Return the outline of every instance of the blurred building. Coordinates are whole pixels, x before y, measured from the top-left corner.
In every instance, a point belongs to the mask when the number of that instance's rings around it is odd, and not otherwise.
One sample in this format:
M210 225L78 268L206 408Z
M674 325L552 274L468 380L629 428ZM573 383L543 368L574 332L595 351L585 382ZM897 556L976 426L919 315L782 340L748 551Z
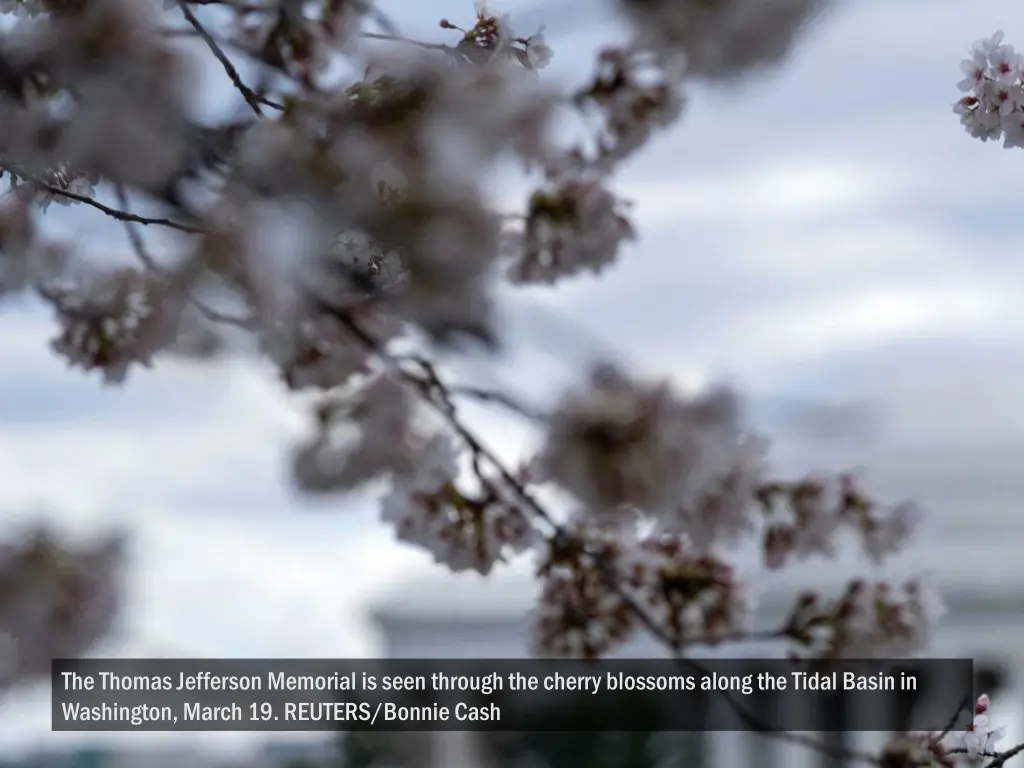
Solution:
M0 768L323 768L329 766L337 768L336 746L328 740L318 742L267 742L253 755L235 759L229 759L198 747L176 746L155 746L146 749L86 746L64 750L40 750L15 759L0 760Z
M1024 708L1020 694L1024 680L1024 601L1021 559L997 551L991 541L972 552L967 548L929 549L927 561L944 569L938 575L947 608L928 658L974 658L978 693L987 690L994 700L993 717L1009 726L1008 745L1024 740ZM475 577L431 576L403 585L377 605L373 615L383 635L387 656L395 658L527 658L529 646L529 615L537 588L528 580L486 580ZM528 762L479 757L457 768L505 768L510 765L550 768L584 764L628 768L687 766L753 766L760 768L837 768L841 764L781 742L752 733L711 732L703 734L650 735L649 743L618 760L608 756L623 745L610 742L600 748L601 762L581 762L579 752L598 737L593 734L568 748L565 762L545 755ZM798 592L812 585L826 594L837 592L846 581L840 568L830 567L804 570L762 585L762 600L755 625L766 628L780 625ZM418 766L446 765L440 754L454 741L469 749L464 742L487 741L486 736L435 734L433 747L420 746ZM851 747L878 749L887 739L887 734L836 732L820 733L822 739ZM616 654L622 658L658 658L666 653L653 639L641 638ZM729 658L771 658L780 655L779 646L749 644L728 649ZM913 705L927 707L929 686L942 686L943 680L929 680ZM842 728L832 721L821 728Z

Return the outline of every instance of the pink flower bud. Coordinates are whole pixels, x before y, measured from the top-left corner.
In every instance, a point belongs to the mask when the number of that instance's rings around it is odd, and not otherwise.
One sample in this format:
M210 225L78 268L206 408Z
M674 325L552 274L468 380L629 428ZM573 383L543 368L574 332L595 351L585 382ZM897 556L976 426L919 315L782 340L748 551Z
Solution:
M989 707L990 700L987 694L982 694L977 700L975 707L975 714L982 714L986 713Z

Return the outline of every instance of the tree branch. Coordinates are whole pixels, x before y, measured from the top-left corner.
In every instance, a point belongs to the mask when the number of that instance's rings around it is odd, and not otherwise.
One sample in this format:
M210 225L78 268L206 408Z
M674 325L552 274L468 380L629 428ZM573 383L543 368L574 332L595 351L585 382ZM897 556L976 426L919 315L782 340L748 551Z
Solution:
M269 101L256 93L244 83L236 68L215 39L200 22L184 0L179 0L179 7L184 17L206 44L214 56L221 64L226 74L252 111L258 116L263 117L262 105L269 106L280 109L281 105Z
M496 455L487 448L474 433L459 420L450 402L439 403L424 390L423 381L403 368L400 362L384 348L344 310L322 304L322 309L337 318L367 350L376 356L419 394L433 410L443 418L451 430L461 438L476 456L484 459L510 487L534 516L549 528L555 540L575 540L573 534L560 525L538 500L533 496ZM825 755L854 762L879 765L878 758L868 753L833 745L810 736L783 730L754 715L728 692L719 691L729 707L744 725L754 731L769 737L803 746ZM613 569L607 569L608 586L646 629L670 651L678 664L689 667L706 676L711 673L701 663L682 656L682 649L624 588Z
M456 50L451 46L439 43L432 43L414 40L391 34L384 34L363 32L360 36L367 39L401 43L426 50L451 51Z
M1010 749L998 754L985 768L1001 768L1011 759L1024 751L1024 742Z
M90 197L69 191L47 183L20 170L11 168L17 176L30 182L35 186L48 192L53 195L75 201L89 206L119 221L145 225L162 226L189 234L202 234L206 231L199 227L188 225L165 218L152 218L139 215L105 205Z

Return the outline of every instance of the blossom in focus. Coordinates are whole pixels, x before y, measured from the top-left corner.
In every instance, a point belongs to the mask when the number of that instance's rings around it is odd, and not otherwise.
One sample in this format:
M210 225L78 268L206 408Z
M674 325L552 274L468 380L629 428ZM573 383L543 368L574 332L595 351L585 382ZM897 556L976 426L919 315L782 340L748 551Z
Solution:
M535 620L535 643L540 654L566 658L597 658L615 649L648 621L640 622L636 609L640 610L668 642L679 648L692 643L713 644L746 628L751 615L750 596L729 565L716 557L698 552L684 537L665 535L638 536L618 531L599 531L580 520L542 550L539 572L544 584Z
M967 59L961 62L960 69L964 77L957 84L958 89L967 94L952 106L968 134L984 141L1003 139L1004 148L1024 147L1024 59L1024 55L1017 52L1013 46L1003 43L1003 33L998 31L991 37L974 43Z
M638 627L638 618L622 592L614 588L623 544L614 536L599 534L584 528L572 529L548 542L542 550L538 574L542 581L541 596L533 618L535 652L540 656L563 658L597 658L603 656L631 637Z
M995 750L995 744L1006 736L1007 726L992 728L988 712L990 702L987 694L982 694L976 701L972 723L968 726L964 732L954 734L952 739L953 749L963 749L970 760L976 760L987 755L991 755Z

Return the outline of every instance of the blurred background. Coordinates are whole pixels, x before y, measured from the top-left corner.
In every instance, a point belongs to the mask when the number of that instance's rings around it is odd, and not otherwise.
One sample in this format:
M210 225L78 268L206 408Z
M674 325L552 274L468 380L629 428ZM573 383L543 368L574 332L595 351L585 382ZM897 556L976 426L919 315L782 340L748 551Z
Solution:
M861 468L869 488L893 498L914 497L929 510L927 530L899 568L935 574L950 608L933 656L974 656L1010 739L1024 737L1024 588L1022 495L1024 447L1024 262L1018 252L1024 228L1019 212L1024 157L968 138L952 113L960 62L972 41L1004 27L1008 42L1024 43L1024 7L1010 0L846 0L820 19L785 66L726 89L692 90L684 122L628 167L617 188L634 201L641 238L602 279L508 296L504 309L509 348L498 360L469 360L463 374L540 402L598 357L614 354L646 372L671 375L687 386L725 379L750 393L752 418L776 439L779 470ZM119 631L96 655L237 657L518 656L526 653L522 622L532 599L527 564L511 566L492 587L472 578L442 578L428 556L397 544L377 517L375 488L359 496L311 502L290 490L286 450L306 427L301 399L286 396L270 370L255 361L219 360L201 366L170 361L112 391L64 367L46 349L51 322L32 305L0 304L0 493L10 534L41 516L75 535L120 525L134 534L129 600ZM0 762L3 766L89 768L131 764L279 766L337 761L337 743L315 735L113 734L90 737L50 733L48 689L15 693L0 705ZM617 32L612 14L599 2L509 0L495 5L523 35L544 24L556 58L544 75L569 82L589 75L594 47ZM697 746L643 746L645 757L608 747L599 765L672 765L673 755L720 765L819 765L790 752L760 752L755 738L726 735ZM437 19L472 23L470 0L390 0L380 5L411 38L446 41ZM52 208L47 220L55 231L128 254L122 231L93 210ZM837 584L864 564L846 560L825 570L811 566L778 582L759 580L768 613L784 602L796 583ZM471 417L501 455L517 457L530 442L530 432L498 413L473 410ZM233 97L220 69L211 65L200 101L214 112ZM446 765L471 746L445 738L434 754ZM508 180L510 209L524 190ZM531 765L568 765L535 753Z

